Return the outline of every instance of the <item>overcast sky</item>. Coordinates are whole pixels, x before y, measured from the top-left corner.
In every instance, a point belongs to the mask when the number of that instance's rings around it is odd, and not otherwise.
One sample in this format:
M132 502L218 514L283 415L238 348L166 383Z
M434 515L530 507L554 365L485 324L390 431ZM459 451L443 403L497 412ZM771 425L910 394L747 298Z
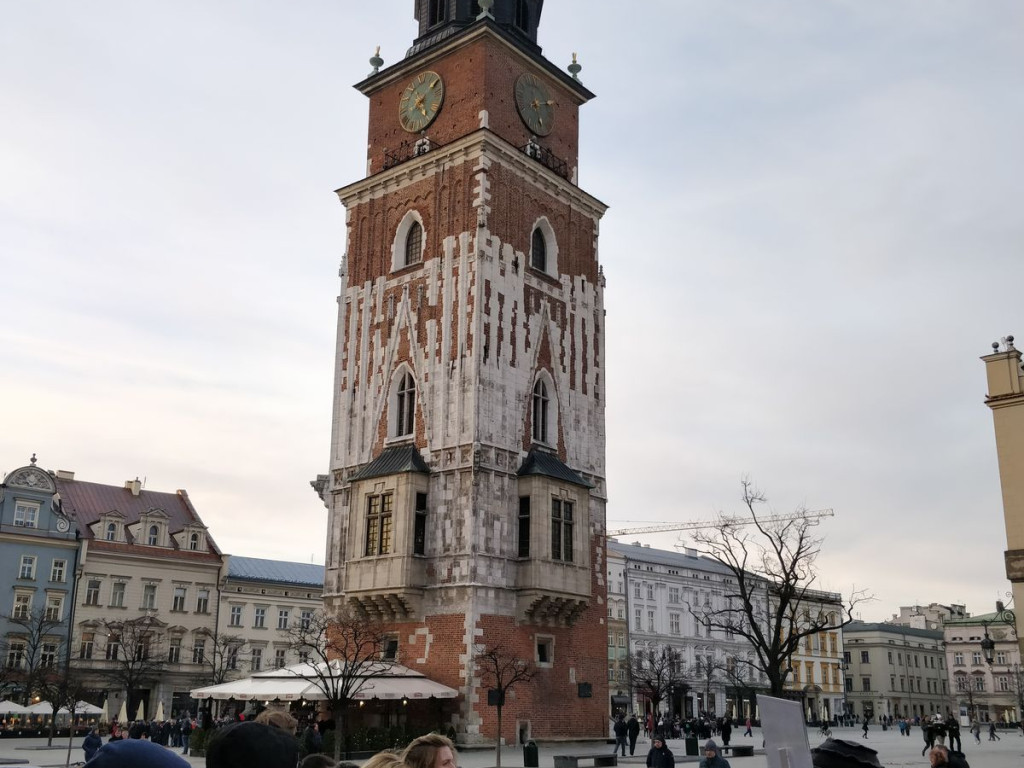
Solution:
M961 602L980 614L1008 589L1003 570L1004 530L993 434L981 357L1001 335L1024 332L1020 290L1024 276L1024 5L1014 0L653 0L548 0L539 39L547 58L564 67L578 50L584 84L598 95L581 113L580 186L611 206L602 224L600 252L607 279L609 527L707 519L717 511L739 512L740 477L750 475L779 511L829 507L819 586L847 592L853 585L875 593L862 617L882 620L906 603ZM323 562L326 512L308 482L328 467L338 266L345 249L344 212L332 190L363 177L368 103L351 85L367 76L376 44L388 65L398 62L416 34L412 0L173 0L41 0L0 3L0 403L0 470L10 471L36 452L42 467L75 471L79 479L115 484L139 476L154 490L186 489L223 550L240 555ZM643 540L668 548L674 533Z

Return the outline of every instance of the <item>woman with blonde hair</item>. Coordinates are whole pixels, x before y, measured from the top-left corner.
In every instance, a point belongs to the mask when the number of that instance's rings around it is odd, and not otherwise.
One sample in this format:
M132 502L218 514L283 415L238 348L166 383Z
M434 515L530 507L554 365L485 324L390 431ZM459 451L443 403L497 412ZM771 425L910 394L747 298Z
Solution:
M455 746L451 740L441 734L431 733L415 738L406 748L400 757L407 768L457 768Z

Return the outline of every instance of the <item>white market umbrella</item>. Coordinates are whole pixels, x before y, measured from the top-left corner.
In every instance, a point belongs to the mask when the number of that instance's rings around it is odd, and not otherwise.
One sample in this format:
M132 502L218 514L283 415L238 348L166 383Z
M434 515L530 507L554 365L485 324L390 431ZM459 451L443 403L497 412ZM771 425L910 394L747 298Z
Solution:
M135 720L139 721L143 720L145 716L144 711L144 702L140 701L138 709L136 715Z
M127 708L127 704L126 700L122 702L121 707L118 715L117 722L121 724L126 724L128 721Z
M104 697L103 703L101 709L101 713L100 718L101 722L105 722L109 720L108 703L108 699Z
M164 708L162 700L158 704L156 712L155 721L161 722L165 720L164 712Z
M43 701L37 703L28 707L26 711L28 713L38 715L53 715L53 707L51 703Z
M93 715L106 714L105 703L104 701L104 707L98 707L88 702L82 701L78 701L74 706L74 714L79 715Z
M11 701L8 700L0 702L0 714L24 714L28 712L28 708Z

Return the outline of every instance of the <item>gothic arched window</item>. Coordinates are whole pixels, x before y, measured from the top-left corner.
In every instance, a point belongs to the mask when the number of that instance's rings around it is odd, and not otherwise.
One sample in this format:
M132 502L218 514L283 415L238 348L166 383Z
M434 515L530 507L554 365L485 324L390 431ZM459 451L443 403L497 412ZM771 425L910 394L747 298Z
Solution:
M409 265L418 263L422 260L423 240L423 230L421 225L417 222L413 222L410 227L407 234L405 244L405 265Z
M547 271L547 244L543 233L539 227L534 229L532 236L531 245L530 266L541 271Z
M159 542L159 529L157 525L150 525L148 532L147 542L149 546L157 546Z
M547 386L544 380L538 380L534 386L532 400L532 437L535 442L548 443L549 412L550 402Z
M416 393L415 384L412 374L407 372L400 378L395 402L394 421L394 437L412 434L414 430Z

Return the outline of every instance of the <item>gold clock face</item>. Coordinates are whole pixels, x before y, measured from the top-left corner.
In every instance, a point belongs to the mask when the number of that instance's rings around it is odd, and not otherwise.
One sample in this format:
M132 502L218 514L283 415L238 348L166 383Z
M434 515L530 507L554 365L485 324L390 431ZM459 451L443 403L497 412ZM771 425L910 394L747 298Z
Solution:
M517 79L515 87L515 95L518 112L526 125L535 135L546 136L553 130L556 103L546 85L534 75L529 73L524 73Z
M444 83L439 75L431 71L425 71L415 77L402 93L399 105L399 117L402 128L408 132L417 133L425 129L436 117L442 106L444 98Z

